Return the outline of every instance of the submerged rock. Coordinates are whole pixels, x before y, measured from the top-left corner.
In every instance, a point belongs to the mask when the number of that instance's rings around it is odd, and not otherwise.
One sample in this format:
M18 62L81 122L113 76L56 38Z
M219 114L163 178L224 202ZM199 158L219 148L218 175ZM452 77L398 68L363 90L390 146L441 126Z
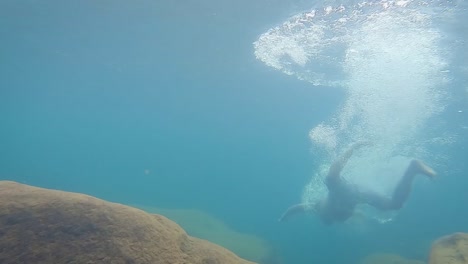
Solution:
M432 248L430 253L430 257L429 264L468 264L468 233L456 233L451 235L445 236L437 240L433 243Z
M362 264L425 264L423 261L406 259L398 255L393 254L381 253L378 253L367 256L359 263Z
M144 264L148 263L187 264L242 264L253 263L242 259L226 249L204 240L188 236L182 228L170 220L162 216L149 214L138 209L123 205L104 201L87 195L46 189L29 186L9 181L0 181L0 263L4 264L17 263L107 263Z
M139 208L149 213L154 213L164 215L181 226L189 235L207 240L230 250L242 258L252 261L263 263L265 259L274 259L278 259L278 256L272 254L276 253L267 242L259 237L249 234L241 233L234 230L220 220L202 211L193 209L164 209L146 206L135 205L134 207Z

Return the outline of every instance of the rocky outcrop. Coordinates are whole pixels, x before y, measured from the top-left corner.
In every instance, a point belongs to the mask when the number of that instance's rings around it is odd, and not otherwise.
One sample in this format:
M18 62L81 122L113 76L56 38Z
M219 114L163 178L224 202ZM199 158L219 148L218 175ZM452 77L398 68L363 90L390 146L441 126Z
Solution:
M433 243L432 248L430 253L430 257L429 264L468 264L468 233L456 233L441 238L437 240Z
M17 263L67 263L71 263L155 264L183 264L243 264L252 263L238 257L228 250L207 241L188 236L182 228L173 222L162 216L149 214L138 209L114 203L107 202L87 195L39 188L8 181L0 181L0 263L4 264Z

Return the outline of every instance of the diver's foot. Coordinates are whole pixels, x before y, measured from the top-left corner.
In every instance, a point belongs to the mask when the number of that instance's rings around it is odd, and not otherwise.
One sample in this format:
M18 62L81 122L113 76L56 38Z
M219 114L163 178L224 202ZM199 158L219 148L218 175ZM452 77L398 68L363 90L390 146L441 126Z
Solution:
M413 159L412 164L414 167L418 172L427 176L430 178L434 178L437 174L433 169L423 162L419 160L414 160Z

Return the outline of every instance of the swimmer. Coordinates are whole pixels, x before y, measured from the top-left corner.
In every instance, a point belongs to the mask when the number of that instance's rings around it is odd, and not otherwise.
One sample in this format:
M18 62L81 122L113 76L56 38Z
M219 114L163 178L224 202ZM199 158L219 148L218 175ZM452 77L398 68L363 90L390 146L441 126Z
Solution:
M416 175L421 174L426 176L431 179L436 176L435 171L421 161L413 159L410 163L401 179L398 183L391 198L376 193L361 191L341 177L340 173L355 150L367 146L372 145L368 142L358 142L353 145L338 159L333 162L324 181L328 189L328 195L322 200L314 204L309 204L305 203L294 205L287 209L285 213L280 217L279 221L282 222L288 219L292 216L311 210L315 211L325 224L331 224L335 222L343 222L352 216L357 204L364 203L374 207L380 210L396 210L401 208L409 196L413 180Z

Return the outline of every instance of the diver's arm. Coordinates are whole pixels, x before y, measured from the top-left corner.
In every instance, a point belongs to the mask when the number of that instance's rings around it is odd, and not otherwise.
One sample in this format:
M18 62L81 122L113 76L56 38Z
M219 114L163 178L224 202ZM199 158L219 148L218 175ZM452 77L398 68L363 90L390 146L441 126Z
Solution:
M301 204L297 204L292 206L287 209L279 219L278 221L281 222L283 222L287 220L291 217L295 215L301 214L306 212L312 205L310 204L303 203Z
M326 181L335 180L339 180L341 172L344 167L352 155L354 151L362 147L371 145L373 144L369 141L362 141L355 143L340 157L334 161L330 167L329 171L326 178Z

